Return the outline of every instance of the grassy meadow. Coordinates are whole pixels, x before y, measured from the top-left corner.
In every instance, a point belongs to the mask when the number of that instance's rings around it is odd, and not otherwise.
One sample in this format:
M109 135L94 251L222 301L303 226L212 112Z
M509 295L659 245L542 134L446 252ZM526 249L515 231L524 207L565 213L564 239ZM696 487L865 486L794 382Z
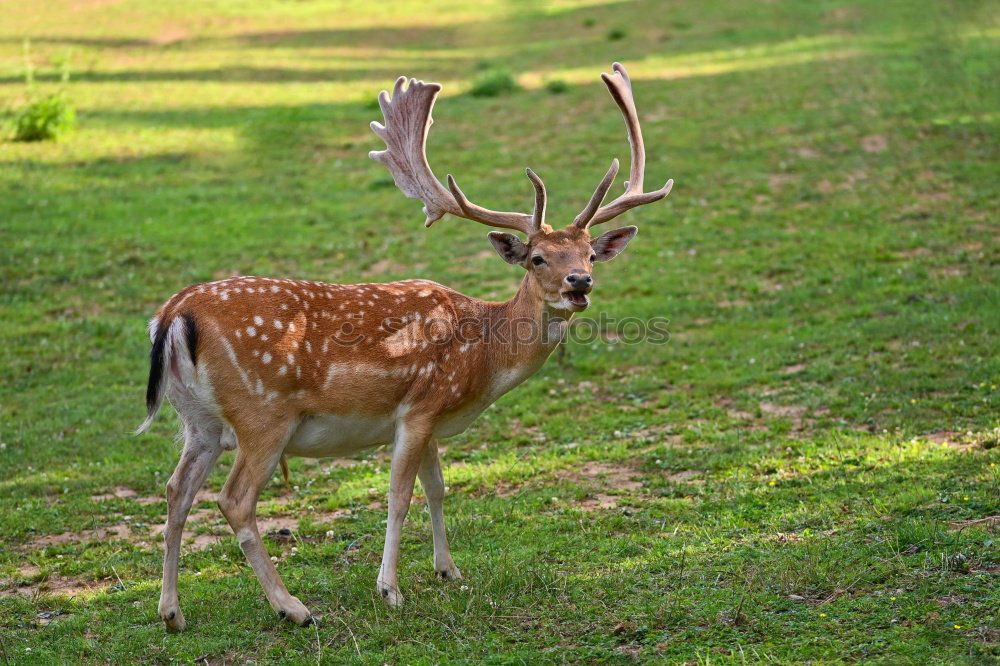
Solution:
M0 5L0 663L92 663L739 663L778 662L995 663L1000 657L1000 153L1000 13L992 2L844 0L601 2L597 0L396 2L251 0L53 0ZM671 336L667 344L629 344L611 327L594 342L571 342L534 377L488 410L466 433L442 443L449 536L463 582L441 582L432 575L429 514L415 501L403 533L400 610L387 609L374 591L384 532L387 452L349 461L291 461L291 487L275 476L260 504L261 531L288 587L319 617L319 626L300 628L277 620L213 500L233 459L226 453L193 511L181 561L180 598L188 630L168 636L157 613L165 484L178 457L176 416L165 408L148 435L138 437L148 363L147 319L168 296L190 284L240 273L345 282L426 277L482 298L508 298L521 275L493 254L481 225L447 218L424 230L419 203L405 198L367 153L382 146L367 124L381 117L374 97L401 73L444 84L427 150L438 176L454 172L472 200L502 210L531 208L525 165L546 178L552 224L566 224L584 204L612 157L629 157L621 117L598 76L616 59L629 68L646 137L648 187L675 178L671 196L618 219L641 230L624 255L599 269L588 318L667 317ZM25 37L39 95L63 88L77 109L78 129L59 142L13 142L16 115L28 97L23 75ZM509 71L518 88L490 98L469 92Z

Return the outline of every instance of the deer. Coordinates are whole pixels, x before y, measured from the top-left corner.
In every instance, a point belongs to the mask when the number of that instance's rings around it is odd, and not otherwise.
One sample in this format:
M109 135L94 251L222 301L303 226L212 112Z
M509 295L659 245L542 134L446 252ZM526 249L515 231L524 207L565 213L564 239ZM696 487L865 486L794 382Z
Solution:
M488 239L504 261L525 269L515 296L503 302L482 301L428 280L414 279L388 283L340 284L245 275L186 287L167 300L149 323L150 367L146 396L147 417L136 433L146 432L166 397L180 417L183 441L180 458L166 485L167 506L159 614L168 632L186 627L178 597L178 570L183 528L196 495L224 450L236 450L231 469L216 501L278 617L306 626L314 620L311 611L286 588L263 543L256 520L257 499L280 463L285 471L286 457L342 457L383 445L391 447L386 533L375 589L388 605L398 608L403 602L397 578L401 532L418 476L430 511L434 571L443 579L461 579L446 537L443 504L445 490L437 441L461 433L492 403L536 372L564 336L572 316L590 306L593 264L614 259L638 232L630 225L591 238L590 229L635 208L667 197L674 181L654 191L644 192L645 150L630 79L621 63L601 77L623 115L630 147L630 175L622 195L603 203L620 167L616 158L581 212L565 228L555 229L546 222L546 188L532 169L525 170L535 192L532 213L493 211L470 201L449 173L446 188L433 173L426 156L426 141L440 84L399 77L391 95L383 90L378 99L385 123L371 122L371 128L387 147L368 155L387 168L402 194L422 202L426 228L447 214L506 231L490 231ZM516 337L503 332L513 321L540 334Z

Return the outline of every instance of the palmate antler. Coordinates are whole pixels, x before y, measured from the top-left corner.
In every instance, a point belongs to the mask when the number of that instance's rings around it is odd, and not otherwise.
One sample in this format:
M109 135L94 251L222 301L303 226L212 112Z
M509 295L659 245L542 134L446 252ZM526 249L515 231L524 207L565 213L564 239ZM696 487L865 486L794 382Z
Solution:
M514 229L530 234L539 229L544 221L546 194L542 181L528 168L527 174L535 189L535 206L532 214L494 211L477 205L469 201L450 174L447 179L450 192L441 185L428 164L425 153L427 133L432 122L431 112L441 85L410 79L408 86L404 89L405 76L396 80L391 99L386 91L380 92L379 101L386 125L372 121L371 128L386 144L387 150L369 152L369 156L388 168L397 186L407 197L421 200L424 204L425 225L429 226L448 213L494 227Z
M545 222L546 191L541 179L529 168L526 172L535 190L535 206L532 214L494 211L477 205L468 200L451 175L447 176L447 190L436 178L426 159L426 137L432 121L431 112L441 86L412 79L404 90L405 77L400 77L396 82L391 98L385 90L379 94L379 101L386 123L371 122L372 129L386 144L386 150L369 152L369 156L388 167L398 188L408 197L418 199L424 203L425 225L429 226L448 213L490 226L519 230L529 235L542 228ZM602 78L624 115L630 146L631 174L624 193L606 205L601 205L618 171L618 162L616 158L584 210L574 219L573 225L584 228L605 222L635 207L660 200L670 192L673 182L669 179L661 189L649 193L643 192L645 151L629 78L622 64L613 63L613 74L602 74Z
M573 224L585 228L608 221L635 207L657 201L666 197L672 188L673 180L669 178L662 188L649 193L643 192L645 161L645 152L641 129L634 101L630 79L624 67L616 62L612 66L613 74L602 73L601 77L624 116L630 147L630 178L625 184L625 192L606 205L600 206L618 171L618 161L614 159L610 168L586 207L574 220Z

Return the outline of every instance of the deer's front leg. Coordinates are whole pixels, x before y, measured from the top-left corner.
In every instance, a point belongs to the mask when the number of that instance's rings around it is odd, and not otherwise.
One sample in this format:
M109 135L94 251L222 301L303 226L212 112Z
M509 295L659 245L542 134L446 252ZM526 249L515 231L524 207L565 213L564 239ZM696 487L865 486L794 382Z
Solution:
M450 551L444 523L443 502L445 489L443 477L438 456L437 443L431 440L426 446L421 462L418 474L427 499L432 525L434 556L434 567L437 574L443 578L454 580L461 579L461 573L452 558Z
M388 495L388 513L386 534L382 562L377 580L377 590L390 606L397 607L402 604L403 598L398 589L397 576L401 531L411 500L417 471L430 438L431 427L427 420L416 417L402 417L397 424L390 473L390 485Z

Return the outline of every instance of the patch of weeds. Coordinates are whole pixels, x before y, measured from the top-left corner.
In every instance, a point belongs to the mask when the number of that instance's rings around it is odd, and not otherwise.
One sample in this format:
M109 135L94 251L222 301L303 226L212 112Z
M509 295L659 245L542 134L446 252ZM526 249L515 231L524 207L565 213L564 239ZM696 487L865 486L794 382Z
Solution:
M61 78L62 88L56 92L41 96L36 95L34 81L34 68L30 56L30 41L24 41L25 82L28 92L28 104L16 113L14 141L29 142L52 140L58 140L71 132L76 127L76 117L75 108L66 95L65 88L69 80L68 57L61 60Z
M71 132L75 127L76 122L75 109L63 93L59 92L42 97L31 102L16 115L15 140L25 142L53 140L58 140Z
M511 72L505 69L497 68L486 70L474 80L469 94L475 97L496 97L518 91L520 88Z
M552 94L561 94L567 91L569 87L568 83L561 79L554 79L546 82L545 89Z
M624 28L618 27L614 27L608 31L606 36L609 41L619 41L623 39L627 36L627 32Z
M582 22L582 26L588 28L594 27L596 24L596 19L593 17L585 17Z

